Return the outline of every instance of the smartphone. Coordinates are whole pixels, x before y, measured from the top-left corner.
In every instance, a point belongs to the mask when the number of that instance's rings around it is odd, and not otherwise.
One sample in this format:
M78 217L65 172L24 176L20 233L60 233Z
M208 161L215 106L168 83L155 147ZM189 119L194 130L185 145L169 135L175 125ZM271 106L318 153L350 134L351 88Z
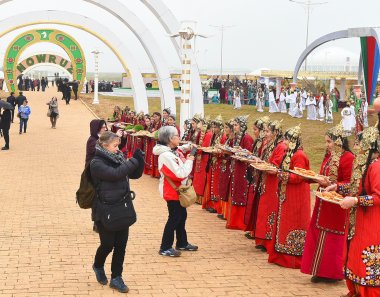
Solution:
M195 156L197 153L198 149L195 147L193 147L190 152L189 154L192 156Z

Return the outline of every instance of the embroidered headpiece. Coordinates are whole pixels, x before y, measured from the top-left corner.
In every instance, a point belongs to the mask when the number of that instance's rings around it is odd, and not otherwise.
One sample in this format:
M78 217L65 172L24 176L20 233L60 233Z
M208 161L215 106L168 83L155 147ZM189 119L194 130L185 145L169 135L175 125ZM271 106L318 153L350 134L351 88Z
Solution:
M221 115L218 115L213 121L212 119L212 124L217 125L215 126L222 127L223 125L223 119Z
M263 130L265 125L266 125L270 122L270 118L267 116L263 116L265 117L261 117L254 122L254 124L258 129Z

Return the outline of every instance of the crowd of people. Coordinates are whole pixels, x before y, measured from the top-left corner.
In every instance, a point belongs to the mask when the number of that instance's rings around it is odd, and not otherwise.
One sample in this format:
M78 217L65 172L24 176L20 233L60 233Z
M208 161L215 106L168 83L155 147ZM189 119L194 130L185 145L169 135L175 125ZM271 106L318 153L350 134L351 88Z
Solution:
M211 213L216 213L218 218L226 221L226 228L244 231L245 237L254 240L255 248L268 254L268 262L289 268L300 269L303 273L311 275L311 282L335 282L345 279L350 293L346 296L375 296L379 295L380 276L379 272L380 234L378 226L380 183L378 177L380 173L380 147L379 126L363 128L356 133L355 147L349 148L348 140L349 133L343 123L328 129L325 134L326 150L319 174L315 173L308 177L297 174L294 170L299 169L310 172L309 159L303 148L300 126L284 129L280 121L272 121L267 115L256 119L252 127L247 126L247 116L240 116L224 122L221 115L210 121L197 115L185 122L183 137L179 139L179 127L169 109L149 115L115 107L113 118L112 131L119 133L121 140L119 147L127 158L132 157L136 149L144 152L144 173L160 179L160 192L168 204L169 216L159 253L164 256L180 256L179 248L184 244L189 245L189 250L197 250L198 247L182 241L187 213L180 214L177 204L169 205L173 193L173 186L167 177L175 178L177 188L187 177L191 178L200 206ZM338 194L344 197L336 204L328 202L317 196L315 205L311 216L311 196L310 187L313 183L318 185L318 190ZM198 147L195 156L188 155L189 144ZM177 249L172 248L175 229L177 233ZM133 125L138 130L120 130L127 125ZM253 164L270 165L261 169ZM148 133L135 133L141 129ZM253 137L247 132L252 129Z
M297 88L293 90L289 87L282 87L279 94L276 93L276 89L272 86L268 86L264 83L258 83L251 80L245 80L241 81L240 79L221 81L217 79L207 81L203 84L204 100L208 104L208 92L211 87L219 91L211 99L212 103L230 104L235 109L240 109L243 104L255 106L257 112L264 112L264 107L269 107L269 113L280 113L289 114L291 117L300 118L306 117L307 120L316 120L323 121L329 124L333 123L334 114L339 112L339 106L342 107L341 115L346 132L361 131L368 126L368 104L362 91L358 96L352 91L350 97L346 101L341 98L339 90L335 87L328 93L322 91L316 94L303 88Z
M21 91L40 91L40 88L44 93L45 91L45 90L48 86L49 81L47 77L42 77L41 79L37 78L36 79L32 78L30 78L27 76L24 78L22 75L18 77L18 89ZM52 84L54 84L54 80L52 80Z

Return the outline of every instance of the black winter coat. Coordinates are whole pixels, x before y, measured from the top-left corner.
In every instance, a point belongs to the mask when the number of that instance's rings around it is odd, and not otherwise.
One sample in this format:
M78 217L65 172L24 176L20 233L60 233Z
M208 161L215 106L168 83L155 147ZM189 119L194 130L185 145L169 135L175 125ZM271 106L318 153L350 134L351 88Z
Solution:
M2 116L1 115L0 125L0 129L6 131L10 130L11 122L11 114L10 110L4 110Z
M98 195L97 199L93 204L93 219L95 222L100 220L100 215L97 211L97 204L100 203L99 199L111 204L121 201L126 194L130 191L129 179L137 179L142 176L144 168L144 159L142 158L139 160L135 158L131 158L125 163L117 163L104 153L98 150L96 150L95 156L90 165L91 176Z

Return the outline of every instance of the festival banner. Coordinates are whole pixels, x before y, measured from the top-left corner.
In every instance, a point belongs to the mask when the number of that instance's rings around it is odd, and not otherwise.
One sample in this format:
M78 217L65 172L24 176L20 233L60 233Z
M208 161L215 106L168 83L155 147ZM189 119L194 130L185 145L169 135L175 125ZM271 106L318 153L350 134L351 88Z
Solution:
M372 105L378 77L380 64L379 49L378 45L374 37L370 36L370 37L360 37L361 45L361 49L363 65L365 91L368 104Z

